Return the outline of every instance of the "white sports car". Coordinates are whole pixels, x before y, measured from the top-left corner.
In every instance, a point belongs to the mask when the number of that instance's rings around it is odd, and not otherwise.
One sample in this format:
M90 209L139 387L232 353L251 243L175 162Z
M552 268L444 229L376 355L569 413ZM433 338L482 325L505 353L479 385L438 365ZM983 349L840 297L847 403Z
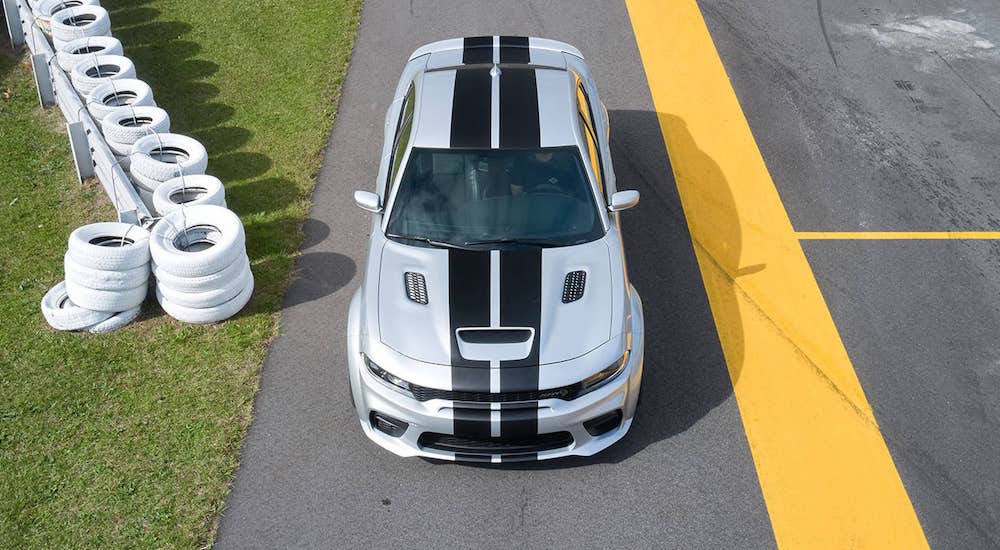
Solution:
M433 43L415 50L405 68L385 120L385 139L376 192L356 191L355 203L374 214L364 280L349 306L348 359L352 396L365 435L397 455L488 462L538 460L570 455L592 455L621 439L628 432L636 409L643 365L643 318L641 300L627 277L618 212L638 203L637 191L618 191L610 159L608 118L582 54L570 45L546 39L488 35Z

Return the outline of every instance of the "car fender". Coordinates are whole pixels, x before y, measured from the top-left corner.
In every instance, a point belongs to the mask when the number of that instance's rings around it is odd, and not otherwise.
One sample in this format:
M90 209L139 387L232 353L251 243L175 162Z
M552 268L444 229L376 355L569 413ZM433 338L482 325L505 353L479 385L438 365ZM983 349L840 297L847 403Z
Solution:
M361 335L361 302L362 288L358 287L353 296L349 308L347 330L347 365L349 381L349 390L352 402L355 406L363 401L363 393L359 391L360 385L360 374L359 369L361 353L360 345Z

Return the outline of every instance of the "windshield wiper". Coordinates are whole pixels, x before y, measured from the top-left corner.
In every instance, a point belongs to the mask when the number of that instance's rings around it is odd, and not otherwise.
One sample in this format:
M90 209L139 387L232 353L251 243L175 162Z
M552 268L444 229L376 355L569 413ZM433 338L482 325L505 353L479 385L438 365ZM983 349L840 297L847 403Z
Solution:
M465 246L445 241L441 241L435 240L425 237L387 233L386 236L390 238L400 239L420 242L437 247L461 249L465 249Z
M547 240L541 239L519 238L500 238L496 239L491 239L467 241L463 243L466 246L501 244L520 244L546 247L547 246L560 246L560 244Z

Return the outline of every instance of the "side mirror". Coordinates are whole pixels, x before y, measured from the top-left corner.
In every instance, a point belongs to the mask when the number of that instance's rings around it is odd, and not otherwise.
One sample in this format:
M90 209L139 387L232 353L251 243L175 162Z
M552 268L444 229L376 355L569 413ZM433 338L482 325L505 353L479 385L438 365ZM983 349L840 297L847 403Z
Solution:
M354 200L357 206L364 210L374 213L382 213L382 207L380 197L375 193L357 190L354 194Z
M612 212L619 212L633 207L638 204L640 197L639 192L634 190L628 190L624 191L618 191L611 196L611 201L608 210Z

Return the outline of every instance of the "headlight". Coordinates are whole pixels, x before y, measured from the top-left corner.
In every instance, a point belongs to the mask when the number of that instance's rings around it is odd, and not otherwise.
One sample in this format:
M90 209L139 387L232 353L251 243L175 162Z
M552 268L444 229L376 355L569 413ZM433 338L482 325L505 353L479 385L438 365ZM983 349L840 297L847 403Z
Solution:
M581 383L581 387L578 395L582 396L603 386L615 379L624 369L628 361L630 351L626 351L620 358L603 370L585 379Z
M392 388L411 397L413 396L411 390L410 384L406 381L386 371L369 359L367 355L361 354L370 373L384 382Z

